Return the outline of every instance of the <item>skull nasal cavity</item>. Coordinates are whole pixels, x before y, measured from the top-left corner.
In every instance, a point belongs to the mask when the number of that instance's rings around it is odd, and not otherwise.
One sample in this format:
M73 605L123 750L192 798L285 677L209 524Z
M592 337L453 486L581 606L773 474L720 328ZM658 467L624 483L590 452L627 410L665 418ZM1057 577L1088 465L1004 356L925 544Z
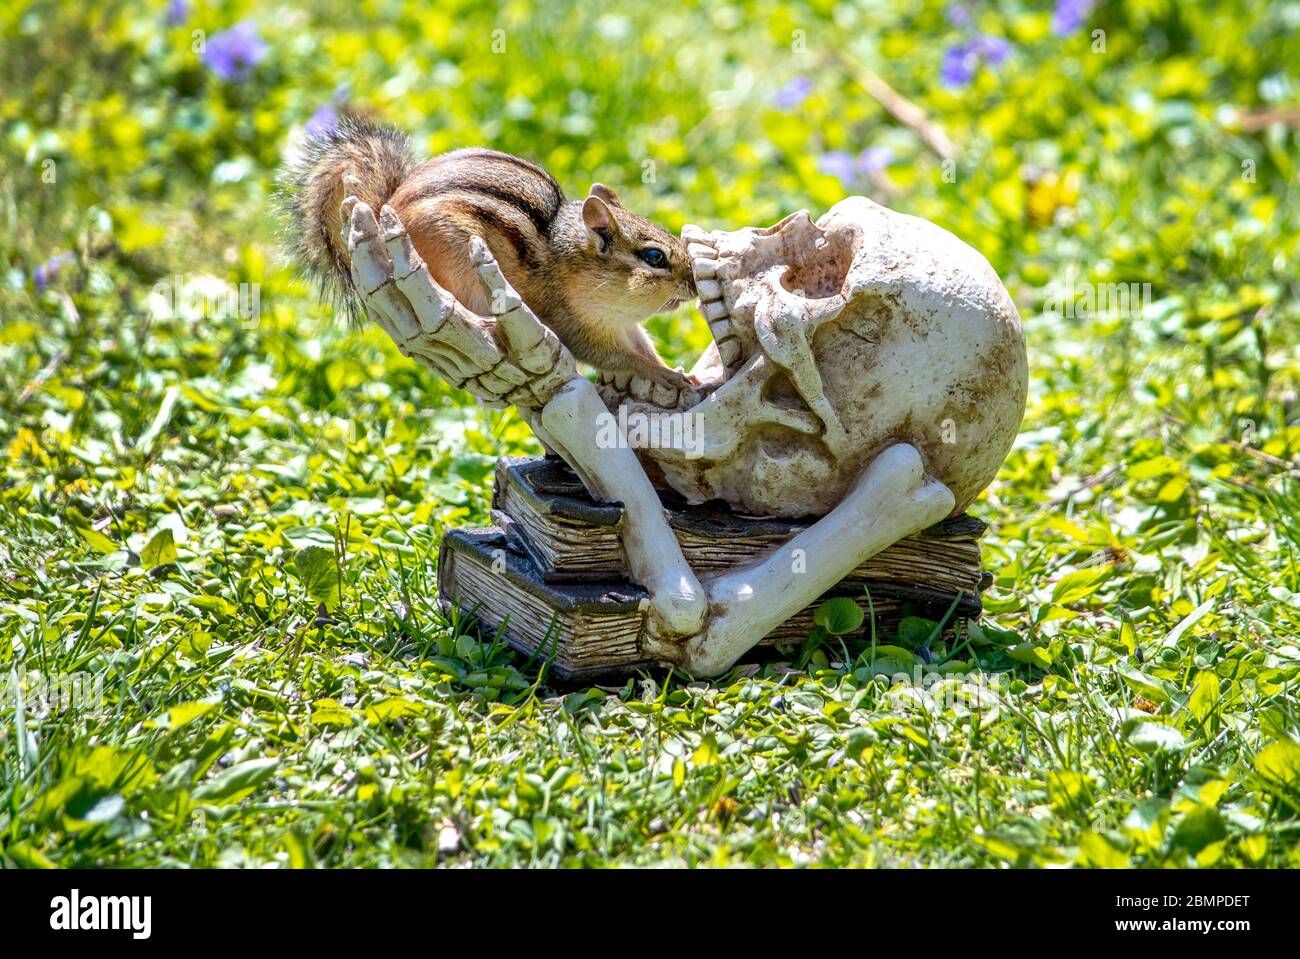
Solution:
M800 253L781 278L782 285L786 290L810 299L820 299L834 296L843 290L854 254L855 236L851 230L826 232L824 244L818 249Z

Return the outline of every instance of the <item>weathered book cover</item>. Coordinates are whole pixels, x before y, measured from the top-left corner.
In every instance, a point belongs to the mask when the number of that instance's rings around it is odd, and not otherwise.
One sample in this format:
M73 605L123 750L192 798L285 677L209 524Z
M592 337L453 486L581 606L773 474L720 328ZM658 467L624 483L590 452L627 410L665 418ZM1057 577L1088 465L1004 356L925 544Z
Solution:
M515 549L501 528L450 530L443 539L439 562L439 597L445 608L474 619L481 634L492 635L504 626L505 640L518 650L552 660L552 673L563 681L624 672L656 664L642 653L646 591L620 579L604 582L547 582L529 556ZM962 594L906 585L879 583L870 586L870 608L874 610L876 631L891 630L903 615L916 614L938 621L951 611L950 622L980 615L978 593ZM803 642L813 627L815 603L766 637L760 645ZM868 608L861 585L845 581L825 595L852 595ZM869 615L858 634L869 638L871 619Z
M492 520L504 530L514 548L528 556L546 582L622 579L625 571L618 529L622 514L621 506L594 503L576 476L562 461L554 458L512 458L498 460ZM981 520L961 514L887 548L845 578L850 585L891 583L951 593L962 592L978 598L982 577L979 538L987 527ZM745 516L706 506L690 506L670 492L662 494L669 521L691 566L701 572L732 568L791 538L806 527L805 523Z

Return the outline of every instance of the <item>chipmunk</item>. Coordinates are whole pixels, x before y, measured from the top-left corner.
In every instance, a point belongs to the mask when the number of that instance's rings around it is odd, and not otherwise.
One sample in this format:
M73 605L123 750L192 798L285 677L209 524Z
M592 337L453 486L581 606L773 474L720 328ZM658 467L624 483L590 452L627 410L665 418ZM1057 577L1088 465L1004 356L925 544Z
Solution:
M320 279L323 293L339 294L355 316L357 302L341 220L345 173L359 178L358 198L377 213L385 203L398 215L434 280L472 311L487 315L490 302L471 261L470 238L477 235L487 243L508 281L541 322L551 329L575 357L607 373L625 372L674 389L690 385L683 372L666 367L639 322L660 311L670 309L694 294L694 281L684 243L656 224L625 209L615 191L597 182L584 200L567 201L555 179L539 165L511 155L484 148L460 149L417 164L412 160L407 137L400 130L345 115L333 131L309 138L300 160L286 172L286 196L298 258L307 271Z

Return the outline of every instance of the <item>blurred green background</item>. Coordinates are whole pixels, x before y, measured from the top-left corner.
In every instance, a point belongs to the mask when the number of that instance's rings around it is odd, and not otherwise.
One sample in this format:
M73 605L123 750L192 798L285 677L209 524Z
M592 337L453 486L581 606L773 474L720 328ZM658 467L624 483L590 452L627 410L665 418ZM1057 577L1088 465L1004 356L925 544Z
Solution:
M878 864L1295 865L1300 779L1297 708L1300 206L1297 202L1300 2L597 3L259 3L8 3L0 14L0 666L100 678L107 692L95 708L35 711L4 726L0 845L17 864L344 864L676 862ZM946 227L988 256L1022 310L1031 351L1030 407L1021 441L975 512L993 524L986 559L996 578L978 643L924 655L1014 677L1017 706L979 723L938 709L919 715L882 683L873 650L804 647L783 667L741 670L713 684L647 676L619 688L553 692L535 664L463 637L431 604L437 543L447 526L484 523L494 457L538 449L513 412L490 413L399 356L380 332L333 317L283 259L272 204L276 170L306 126L326 126L346 107L407 127L423 154L479 143L541 161L575 197L600 180L668 228L756 226L860 192ZM704 322L686 307L649 324L667 361L689 365L708 342ZM1146 291L1121 311L1055 309L1084 291L1122 282ZM307 572L311 548L333 551L324 580Z

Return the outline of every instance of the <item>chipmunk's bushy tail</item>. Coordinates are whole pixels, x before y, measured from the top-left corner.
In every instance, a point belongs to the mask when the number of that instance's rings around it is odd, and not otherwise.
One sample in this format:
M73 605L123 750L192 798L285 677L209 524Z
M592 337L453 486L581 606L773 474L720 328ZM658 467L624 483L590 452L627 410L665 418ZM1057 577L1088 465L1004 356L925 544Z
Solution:
M300 267L320 284L321 295L343 305L355 320L358 307L351 276L350 260L342 228L340 209L344 196L343 177L349 173L357 177L361 185L355 194L377 213L411 171L412 163L407 135L394 127L379 125L356 115L344 114L332 130L308 136L297 158L287 163L280 178L280 204L286 216L288 243Z

